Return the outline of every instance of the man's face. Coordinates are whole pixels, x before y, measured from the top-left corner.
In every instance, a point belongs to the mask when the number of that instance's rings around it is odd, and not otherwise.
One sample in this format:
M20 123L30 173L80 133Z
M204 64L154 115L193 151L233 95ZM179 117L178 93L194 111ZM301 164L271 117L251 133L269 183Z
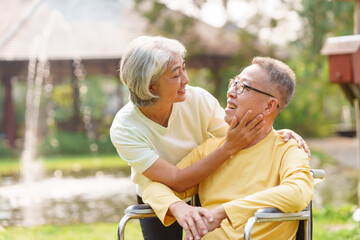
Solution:
M232 86L228 89L227 96L227 106L225 109L225 121L230 125L233 118L235 116L239 122L248 110L252 110L252 114L251 119L263 112L266 107L269 96L250 89L245 87L242 93L238 94L234 86ZM236 75L235 81L241 82L248 86L259 90L265 92L267 91L265 84L269 76L259 65L255 64L247 67L237 76Z

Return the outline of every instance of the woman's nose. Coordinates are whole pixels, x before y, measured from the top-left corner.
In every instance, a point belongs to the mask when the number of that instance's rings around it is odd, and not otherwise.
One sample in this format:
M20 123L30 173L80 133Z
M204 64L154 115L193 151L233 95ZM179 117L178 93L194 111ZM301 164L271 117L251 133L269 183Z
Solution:
M182 76L181 81L182 79L182 84L188 84L189 80L187 74L186 73L182 74Z

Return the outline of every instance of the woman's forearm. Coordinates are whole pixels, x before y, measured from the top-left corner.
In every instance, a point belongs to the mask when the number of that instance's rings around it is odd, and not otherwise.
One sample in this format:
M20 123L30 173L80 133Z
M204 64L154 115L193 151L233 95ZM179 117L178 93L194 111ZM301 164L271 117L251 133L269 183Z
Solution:
M262 120L263 116L261 114L250 121L251 111L248 111L239 123L235 116L229 127L224 143L202 159L197 161L193 164L182 169L179 169L164 159L160 157L146 170L142 174L153 181L161 182L176 191L181 192L200 182L211 174L235 153L247 146L258 134L264 123Z
M142 174L151 180L162 183L166 185L175 191L182 192L188 189L194 185L199 183L203 180L210 175L228 159L234 152L228 150L225 146L221 146L205 157L198 161L182 169L179 168L171 164L161 157L156 160L156 162L145 171Z
M182 192L188 189L194 185L199 183L209 176L218 168L224 163L233 155L233 151L225 148L227 147L222 145L211 153L205 157L191 165L183 169L178 169L175 175L172 180L172 186L168 186L174 190L178 192Z

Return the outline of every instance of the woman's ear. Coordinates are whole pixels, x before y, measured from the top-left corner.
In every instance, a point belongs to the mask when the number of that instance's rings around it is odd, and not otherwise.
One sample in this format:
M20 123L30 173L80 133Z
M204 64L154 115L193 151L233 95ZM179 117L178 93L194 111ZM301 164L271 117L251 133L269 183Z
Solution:
M149 86L149 90L152 94L156 95L157 91L157 87L156 84L149 83L151 84Z
M279 102L278 101L276 98L270 97L272 98L269 98L267 102L266 101L266 105L265 108L263 112L264 116L267 115L269 115L273 113L273 112L277 110Z

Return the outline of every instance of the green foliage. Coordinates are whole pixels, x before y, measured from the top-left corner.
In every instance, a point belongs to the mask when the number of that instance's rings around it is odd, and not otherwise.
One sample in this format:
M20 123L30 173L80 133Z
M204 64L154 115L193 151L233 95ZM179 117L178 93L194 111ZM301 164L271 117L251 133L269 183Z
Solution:
M321 136L328 135L331 131L334 124L340 122L341 108L342 104L347 104L344 97L339 93L340 89L336 89L328 83L328 67L326 61L315 62L299 61L294 58L289 62L289 64L297 75L297 84L294 96L288 107L279 115L274 124L275 128L290 128L305 136ZM328 102L334 103L332 105L326 104Z
M320 209L315 208L313 211L314 217L318 218L320 222L335 223L345 223L351 220L352 218L352 213L355 211L356 207L352 205L344 205L339 207L335 207L331 204L327 204L324 208L320 208Z
M315 158L319 159L319 163L318 168L322 169L327 166L324 165L332 165L336 164L337 161L331 156L321 151L319 151L316 149L312 148L312 146L310 146L311 154L312 157L317 157Z
M1 85L0 83L0 99L4 99L5 92L4 92L5 90L2 83ZM3 119L4 115L3 117L4 109L3 111L4 104L0 104L0 119ZM2 128L4 127L0 127L0 131L2 130L6 130Z
M56 114L55 116L55 120L61 122L68 120L74 115L73 100L73 89L69 80L65 81L64 81L60 84L54 85L53 91L52 94L52 100L55 106L54 110L55 110Z
M114 153L115 151L110 139L109 136L103 136L99 139L92 139L88 137L85 133L81 132L76 132L58 131L52 136L47 136L42 142L39 147L39 155L62 154L82 154L91 153L91 145L94 144L98 147L96 153Z
M303 19L304 29L303 36L297 42L306 48L307 48L313 53L319 53L325 40L329 35L340 36L353 34L353 13L354 5L352 1L334 1L312 0L302 0L302 9L298 12Z
M354 5L352 1L301 0L301 8L297 11L303 21L303 27L299 39L287 46L283 46L281 53L286 52L288 56L283 57L284 62L288 63L297 75L297 85L295 94L291 103L280 115L274 125L275 129L290 128L304 136L323 136L330 135L333 130L333 125L340 122L341 110L342 106L349 105L338 86L329 84L328 75L328 65L326 57L320 55L320 50L326 38L332 36L351 35L353 30L353 13ZM41 154L78 153L90 153L90 144L97 144L99 153L115 151L108 137L113 116L104 110L111 99L104 93L103 84L99 77L87 77L80 82L80 113L83 114L90 109L91 121L95 134L90 138L83 133L61 133L53 134L59 129L67 129L65 123L69 122L74 116L73 89L70 78L59 84L54 85L51 100L54 104L55 116L55 122L49 131L43 127L40 131L49 135L42 142L40 149ZM257 35L262 28L273 28L278 26L280 20L257 15L250 19L246 29L237 29L238 33L237 37L242 46L230 61L218 72L213 72L209 69L189 70L190 84L200 86L205 88L219 99L222 106L226 106L226 96L228 79L241 72L244 67L248 65L253 57L257 55L277 56L279 48L269 45L261 44ZM149 21L148 33L162 35L181 40L186 44L189 54L201 54L204 50L195 31L196 19L167 9L165 5L155 0L135 0L136 7ZM13 95L17 125L17 136L22 137L24 130L26 83L14 81ZM0 141L0 155L4 156L13 154ZM206 0L194 0L194 5L200 9ZM289 9L295 9L292 1L281 1L288 5ZM0 99L4 94L4 89L0 85ZM0 110L0 116L4 117L2 104ZM42 107L47 104L42 98ZM222 1L225 7L227 1ZM231 26L230 22L227 27Z
M103 117L104 113L104 108L106 103L106 99L102 90L101 86L103 82L99 77L87 77L83 82L83 86L86 87L86 94L83 94L83 97L81 102L82 108L81 106L81 111L83 114L85 106L89 106L91 110L91 118L94 119L100 119Z
M239 74L243 69L251 64L252 59L256 56L264 55L268 56L272 56L274 54L272 48L265 49L260 45L256 36L250 33L243 30L239 30L237 35L239 40L243 46L237 51L233 57L229 60L224 68L220 70L220 77L222 80L220 88L220 94L218 97L218 99L222 105L222 106L226 107L226 101L227 97L226 96L228 87L228 83L229 79Z
M98 147L98 151L96 151L100 154L109 153L116 153L116 149L114 147L112 143L109 135L108 135L102 134L104 135L100 135L99 139L96 142L96 143Z
M103 79L100 77L93 77L89 76L81 82L80 87L80 111L83 116L84 112L90 110L90 115L91 119L102 119L104 115L104 110L106 103L107 98L104 94L102 86L106 81L112 81L112 79ZM74 89L70 81L71 80L66 80L59 84L54 86L51 99L55 105L55 109L56 113L55 118L56 121L61 122L67 121L73 117L75 112L74 109Z
M66 132L62 131L60 132L56 132L54 136L44 138L44 142L40 146L39 150L39 154L43 155L52 154L76 154L85 153L90 151L89 147L91 143L90 139L84 133L80 132Z
M148 32L152 35L156 34L180 40L184 43L186 43L187 51L190 55L195 53L199 53L203 52L203 46L199 44L197 32L195 28L197 19L193 18L181 13L169 10L166 5L156 0L136 0L135 3L136 3L135 7L142 15L148 19L149 26L148 27ZM144 8L144 4L146 7Z
M14 81L12 87L13 85L13 102L15 113L15 117L16 121L20 123L20 128L24 123L25 117L26 103L26 99L27 91L26 93L27 88L27 84L22 82ZM20 129L20 132L22 132L22 129Z
M353 19L353 4L349 2L314 0L302 0L302 9L298 13L302 18L304 27L303 32L299 39L290 46L291 57L287 62L292 68L297 76L297 81L296 92L291 103L278 118L275 123L275 128L290 128L305 136L322 136L329 135L333 129L333 125L340 122L341 110L342 106L349 105L339 88L329 84L328 65L326 57L320 55L320 51L326 38L330 35L347 35L352 33Z
M17 153L10 150L6 145L5 141L2 134L1 136L0 134L0 156L1 158L5 157L12 156Z
M290 11L296 9L303 22L303 30L299 34L299 38L288 46L282 47L287 50L288 56L282 59L291 66L297 76L297 83L296 92L291 103L280 115L274 124L275 128L290 128L305 136L326 136L332 133L334 124L341 122L340 118L342 106L349 105L338 87L329 84L328 75L328 65L326 57L320 55L320 51L326 38L333 35L348 35L352 33L353 23L353 3L349 2L314 0L301 0L302 7L297 9L295 3L283 1ZM222 106L226 106L226 96L228 79L241 72L244 67L250 64L252 57L259 55L277 57L279 48L269 44L260 43L257 34L264 28L276 28L283 19L266 16L260 12L250 19L246 29L238 29L238 39L242 46L232 59L218 72L207 72L202 68L197 74L195 70L189 75L190 79L197 77L190 83L204 87L219 99ZM150 30L172 38L182 39L186 38L193 39L196 34L193 27L195 20L178 13L169 14L169 10L162 4L152 0L150 6L143 14L148 18L151 26ZM201 49L201 46L191 41L184 41L191 54L194 49ZM194 5L200 9L206 1L199 1L193 0ZM137 0L138 10L142 11L141 5L146 1ZM259 5L261 1L257 1L253 3Z
M320 240L325 239L334 240L343 239L360 240L360 228L359 223L355 222L352 218L352 213L355 211L356 207L351 205L344 205L339 207L335 207L331 205L326 205L325 207L320 209L316 208L313 209L313 215L314 227L313 236L314 240Z
M213 94L215 91L215 85L213 79L213 74L210 70L206 68L201 68L203 69L187 69L187 73L189 78L189 85L194 86L198 86L206 89L211 93Z

